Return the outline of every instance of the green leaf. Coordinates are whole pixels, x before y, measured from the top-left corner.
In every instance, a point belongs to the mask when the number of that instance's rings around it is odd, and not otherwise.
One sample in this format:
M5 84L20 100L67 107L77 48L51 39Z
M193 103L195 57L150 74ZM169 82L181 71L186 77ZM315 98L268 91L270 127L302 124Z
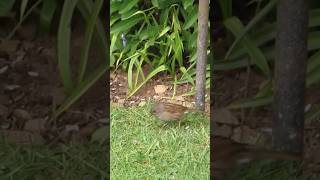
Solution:
M184 0L182 1L184 9L187 10L187 8L191 6L192 5L193 5L194 0Z
M167 26L168 22L169 14L170 9L165 9L163 10L162 11L160 17L160 24L163 26Z
M80 58L81 56L78 72L79 72L78 79L78 84L80 84L82 82L84 75L86 71L89 53L91 42L94 32L95 26L98 21L98 17L100 12L101 7L102 9L103 0L97 0L93 2L95 3L94 4L92 9L92 13L87 24L86 29L83 46L82 48Z
M122 2L118 1L111 1L110 4L110 14L112 14L117 11L119 10L122 5Z
M133 79L134 64L136 63L138 57L137 56L138 54L136 53L133 58L131 58L129 63L128 70L128 75L127 73L128 79L128 87L130 90L133 89L133 83L132 85Z
M242 33L238 35L236 39L231 46L228 51L226 55L226 58L228 58L231 53L233 49L236 45L245 35L249 31L263 18L275 7L277 1L275 0L270 0L268 4L261 10L260 10L258 14L254 16L254 17L248 24L244 29Z
M43 2L40 14L40 25L43 30L47 32L49 32L50 31L50 27L52 19L56 9L56 1L54 0L43 0Z
M159 1L157 0L151 0L152 5L155 7L159 8Z
M103 24L102 19L99 18L95 29L98 36L95 38L97 39L100 50L102 51L105 58L108 59L109 57L109 52L108 54L109 48L107 45L109 43L107 39L107 33L105 32L109 32L109 29L106 29L104 25ZM90 17L90 13L93 5L93 2L92 1L84 0L80 0L77 6L80 11L81 14L86 21L88 21Z
M185 78L189 81L187 82L191 83L193 85L195 85L194 81L194 77L193 79L192 77L186 69L186 68L182 66L181 68L180 66L180 70L183 74L181 78L182 81L184 77Z
M130 97L136 93L143 85L153 77L160 72L167 70L166 66L164 65L162 65L158 67L152 71L148 75L144 81L142 82L136 87L132 90L128 96L129 97Z
M3 16L7 16L8 14L11 10L15 2L15 0L1 0L0 3L0 17Z
M134 16L128 19L115 23L111 28L110 34L119 33L123 32L124 31L129 30L130 28L134 26L142 20L143 20L143 17L139 15L135 16Z
M128 1L123 1L121 6L120 9L119 13L122 14L124 14L125 13L138 4L139 0L132 0Z
M251 60L258 66L267 77L270 77L270 71L269 66L267 62L266 58L262 52L256 45L256 44L249 39L249 37L245 36L244 36L241 41L241 42L249 55ZM242 34L244 30L243 26L241 22L238 18L234 17L227 19L224 23L227 28L237 37L241 35L243 35Z
M19 19L21 22L24 15L28 2L28 0L23 0L21 1L20 10L20 17Z
M320 25L320 10L319 8L317 9L313 9L309 11L309 27L315 27Z
M110 17L110 26L111 26L117 21L121 18L120 17L119 15L112 15L114 16Z
M183 30L186 30L192 26L197 22L198 14L198 9L196 7L198 6L194 6L191 12L189 13L187 18L186 21L183 26Z
M268 104L272 103L273 99L273 96L271 95L263 97L257 97L241 100L233 103L228 106L228 108L232 109L247 108L252 108L262 106L268 105Z
M104 75L107 70L108 66L108 63L104 63L101 65L96 69L83 81L75 88L73 90L67 98L62 104L56 111L54 114L54 117L57 117L67 109L81 97L82 97L83 94L94 84ZM108 61L109 60L105 61L108 62Z
M222 12L223 19L225 19L229 18L232 14L232 0L219 0L219 4Z
M139 11L138 10L137 8L132 8L134 9L131 9L125 13L121 14L121 20L124 20L129 18L134 14Z
M307 74L311 73L313 71L318 68L319 68L320 64L320 51L318 51L312 55L308 60L307 70Z
M62 79L63 84L66 91L69 94L73 88L73 82L71 77L70 58L70 49L71 31L70 26L73 13L78 0L69 0L64 3L61 15L59 27L58 32L58 39L57 43L58 47L57 46L58 58L58 63L60 75Z
M114 50L114 48L118 35L117 33L110 36L112 36L111 40L110 49L111 54Z
M99 142L101 144L107 141L108 133L107 135L108 130L107 126L104 126L99 128L92 134L91 139L90 141L93 142Z
M168 26L166 26L160 33L158 37L159 39L161 37L165 34L170 30L170 27Z

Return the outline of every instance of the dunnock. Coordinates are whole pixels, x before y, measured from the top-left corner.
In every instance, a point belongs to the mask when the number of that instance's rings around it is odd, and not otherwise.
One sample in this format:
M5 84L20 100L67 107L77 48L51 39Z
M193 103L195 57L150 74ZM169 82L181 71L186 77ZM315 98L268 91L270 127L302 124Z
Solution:
M154 115L162 121L164 122L168 122L177 121L181 119L185 113L191 112L192 111L196 111L193 109L188 109L187 107L180 105L169 103L160 102L155 104L154 105L151 111L153 115Z
M214 179L221 180L225 180L232 170L246 163L256 160L301 160L300 156L279 152L272 151L264 149L258 148L252 145L248 145L237 143L228 139L213 137L211 139L213 146L211 149L213 160L211 164L213 172Z

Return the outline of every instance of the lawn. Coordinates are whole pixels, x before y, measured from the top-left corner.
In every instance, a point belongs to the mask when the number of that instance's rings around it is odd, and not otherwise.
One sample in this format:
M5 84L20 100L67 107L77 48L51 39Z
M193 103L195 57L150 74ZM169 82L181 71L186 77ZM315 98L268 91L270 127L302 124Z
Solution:
M111 107L111 179L115 180L132 179L176 179L191 180L200 179L202 180L209 179L210 175L209 164L210 166L209 139L209 119L198 113L187 114L179 126L179 123L163 124L150 114L151 103L147 103L144 107L133 107L129 108L119 107Z
M0 144L0 157L1 161L0 166L0 179L3 180L46 180L44 179L53 180L85 180L83 179L105 180L108 176L106 169L107 167L107 157L106 153L107 149L106 145L101 144L91 143L92 144L73 145L63 146L54 148L50 148L46 146L38 146L38 147L26 145L23 146L19 145Z

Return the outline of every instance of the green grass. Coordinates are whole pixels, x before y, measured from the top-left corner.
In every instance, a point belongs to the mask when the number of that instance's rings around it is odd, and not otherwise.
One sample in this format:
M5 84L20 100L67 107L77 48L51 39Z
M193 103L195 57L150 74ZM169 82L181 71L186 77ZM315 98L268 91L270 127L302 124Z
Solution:
M278 160L279 161L271 160L260 160L262 161L258 161L245 165L231 173L231 180L258 180L256 179L263 180L308 180L308 178L301 175L302 171L301 163L300 165L299 162L288 161L284 161Z
M116 180L145 179L143 180L154 179L168 179L195 180L199 179L204 180L210 178L209 161L209 120L200 114L188 114L184 119L180 126L176 123L172 123L165 126L158 121L155 117L150 114L150 103L144 107L124 108L111 108L111 179Z
M107 175L106 169L107 165L106 145L91 144L72 146L50 149L44 146L39 147L11 145L5 144L0 144L0 180L43 180L47 179L52 180L81 180L85 178L89 179L102 180L106 179Z

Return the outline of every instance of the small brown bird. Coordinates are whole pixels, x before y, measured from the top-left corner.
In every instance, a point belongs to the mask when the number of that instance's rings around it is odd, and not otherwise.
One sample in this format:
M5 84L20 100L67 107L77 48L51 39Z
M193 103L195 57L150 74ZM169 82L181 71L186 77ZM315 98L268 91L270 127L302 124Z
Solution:
M301 156L289 154L287 153L277 152L269 150L258 148L252 145L248 145L237 143L228 139L216 137L212 137L211 140L213 147L211 150L213 161L211 164L211 167L213 171L214 179L221 180L225 180L232 170L246 163L256 160L294 160L298 161L301 160Z
M185 114L189 112L195 111L194 109L190 109L184 106L170 103L160 102L159 103L155 103L151 111L153 115L154 115L162 121L165 122L169 122L181 120L181 119L184 115Z

